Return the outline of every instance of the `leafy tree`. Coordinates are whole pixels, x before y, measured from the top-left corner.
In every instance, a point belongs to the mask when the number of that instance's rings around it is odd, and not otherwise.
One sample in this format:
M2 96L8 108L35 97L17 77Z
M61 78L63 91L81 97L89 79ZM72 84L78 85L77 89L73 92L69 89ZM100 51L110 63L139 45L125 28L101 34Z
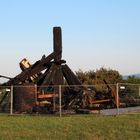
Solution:
M96 75L96 73L92 70L85 72L83 72L80 68L79 71L76 72L76 74L79 79L82 83L83 84L87 85L91 85L94 84L95 79Z
M80 69L80 70L76 72L76 74L83 84L91 85L94 84L101 84L105 83L103 82L104 78L107 82L107 83L112 84L116 84L114 83L120 82L122 81L122 77L119 73L118 71L110 69L107 69L102 67L102 69L101 67L98 71L97 69L96 72L93 70L91 70L84 72Z
M96 71L97 82L98 81L103 81L105 79L106 80L108 84L115 84L122 81L122 77L118 71L112 69L108 69L101 67L100 69Z
M134 75L132 76L127 76L129 77L125 80L123 81L126 83L139 84L140 84L140 78L136 77Z

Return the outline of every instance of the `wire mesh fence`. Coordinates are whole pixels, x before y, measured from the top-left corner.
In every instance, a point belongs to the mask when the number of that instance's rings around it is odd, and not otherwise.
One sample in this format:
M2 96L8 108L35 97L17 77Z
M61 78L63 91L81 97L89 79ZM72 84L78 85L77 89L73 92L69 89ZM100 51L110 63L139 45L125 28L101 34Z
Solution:
M7 87L3 86L1 87L0 88L0 112L5 113L10 113L12 107L11 106L11 86L5 86Z
M112 84L106 85L102 84L98 85L60 85L56 86L52 85L46 86L38 86L34 84L30 85L20 86L0 86L0 113L17 114L51 114L60 116L71 114L90 114L113 115L125 114L129 113L140 112L140 85L136 84L116 83L118 84Z

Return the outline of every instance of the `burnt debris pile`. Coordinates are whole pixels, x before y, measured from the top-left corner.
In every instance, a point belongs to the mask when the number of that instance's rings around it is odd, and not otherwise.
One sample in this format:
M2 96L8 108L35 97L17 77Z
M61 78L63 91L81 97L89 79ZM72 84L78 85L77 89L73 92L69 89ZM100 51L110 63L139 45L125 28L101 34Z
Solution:
M106 87L106 92L97 92L95 88L82 85L80 81L74 73L66 63L66 61L62 59L62 36L60 27L53 27L53 52L47 56L43 55L41 59L32 64L25 58L20 62L20 67L22 72L13 78L11 78L4 76L2 77L10 79L7 82L2 84L0 87L13 86L13 111L19 113L26 112L53 113L58 111L59 106L60 102L59 97L61 91L61 110L73 110L76 112L84 113L86 111L90 111L96 109L113 108L119 106L119 99L117 103L116 89L112 89L104 79ZM0 99L0 107L2 108L6 98L9 92L5 92Z

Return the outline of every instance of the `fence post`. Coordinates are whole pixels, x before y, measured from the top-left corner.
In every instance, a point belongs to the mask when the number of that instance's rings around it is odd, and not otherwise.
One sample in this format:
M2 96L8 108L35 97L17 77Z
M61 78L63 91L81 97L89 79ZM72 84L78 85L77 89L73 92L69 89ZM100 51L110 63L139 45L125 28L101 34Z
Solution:
M37 84L35 84L35 103L37 106Z
M117 104L116 102L117 106L117 115L119 115L119 83L117 83L116 86L116 96Z
M11 85L11 98L10 111L10 115L13 115L13 85Z
M139 86L139 98L140 96L140 84Z
M61 85L59 85L59 117L63 116L62 115L61 104L61 93L62 95Z
M57 111L56 110L56 96L55 98L56 94L54 91L53 102L53 112Z

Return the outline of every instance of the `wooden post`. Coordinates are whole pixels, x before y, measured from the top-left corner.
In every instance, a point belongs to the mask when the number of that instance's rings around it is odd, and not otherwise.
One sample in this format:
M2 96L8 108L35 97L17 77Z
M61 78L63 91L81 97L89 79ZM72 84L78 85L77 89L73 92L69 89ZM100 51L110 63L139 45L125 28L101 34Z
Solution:
M37 96L37 84L35 84L35 103L37 106L37 100L38 102L37 98L38 94Z
M53 30L53 42L54 56L54 61L56 62L60 62L60 61L62 57L62 40L61 27L54 27Z
M55 71L56 69L56 71L53 78L53 83L56 87L55 88L55 94L58 94L59 92L59 87L57 86L62 85L63 85L64 81L62 72L61 67L62 50L62 38L61 27L54 27L53 30L53 42L54 58L54 62L56 65Z
M139 98L140 96L140 84L139 86Z
M54 91L53 102L53 112L57 111L56 110L56 97L55 99L56 93Z

